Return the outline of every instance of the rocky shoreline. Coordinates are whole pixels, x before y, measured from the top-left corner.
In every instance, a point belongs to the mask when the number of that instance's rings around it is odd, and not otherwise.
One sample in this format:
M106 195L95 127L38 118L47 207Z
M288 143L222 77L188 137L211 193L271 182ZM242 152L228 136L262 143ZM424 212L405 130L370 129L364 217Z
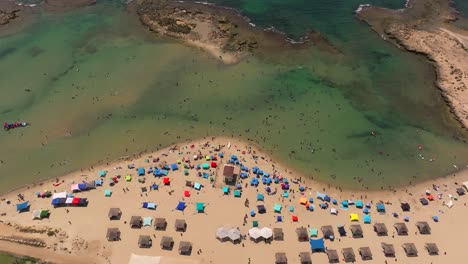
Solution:
M460 29L454 29L450 22L455 21L457 13L450 5L450 0L409 0L406 9L393 10L370 6L362 6L356 16L366 23L385 40L391 42L400 48L426 56L435 66L437 77L436 85L441 91L442 95L449 106L456 119L464 129L468 129L468 65L467 61L468 55L468 47L451 30L458 30L460 36L468 36L468 32L464 32Z
M188 2L178 2L163 0L136 0L129 5L129 9L137 14L141 22L152 31L160 35L180 40L189 45L202 49L226 64L232 64L238 62L250 54L304 47L312 44L332 52L340 52L317 32L311 32L298 42L291 42L280 32L273 30L266 30L255 27L235 10L217 6Z

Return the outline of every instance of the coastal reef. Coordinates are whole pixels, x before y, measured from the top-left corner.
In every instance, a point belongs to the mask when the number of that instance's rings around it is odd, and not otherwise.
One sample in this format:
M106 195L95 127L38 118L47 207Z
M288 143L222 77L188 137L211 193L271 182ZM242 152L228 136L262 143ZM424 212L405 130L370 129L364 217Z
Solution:
M18 14L19 10L6 11L0 10L0 25L5 25L9 23L14 19L18 17L17 12Z
M435 64L437 75L437 84L455 117L464 128L468 128L468 62L468 32L449 23L457 19L457 13L450 4L449 0L410 0L405 9L393 10L370 6L361 7L357 16L368 24L384 39L408 51L424 55Z
M253 53L260 54L266 52L272 53L280 50L295 49L314 44L319 47L334 52L338 50L317 32L310 32L301 40L294 42L290 41L279 31L257 28L235 10L219 6L185 2L176 2L164 0L139 0L131 3L129 8L135 10L141 22L152 31L160 35L180 40L189 45L202 49L226 64L237 63L248 55Z

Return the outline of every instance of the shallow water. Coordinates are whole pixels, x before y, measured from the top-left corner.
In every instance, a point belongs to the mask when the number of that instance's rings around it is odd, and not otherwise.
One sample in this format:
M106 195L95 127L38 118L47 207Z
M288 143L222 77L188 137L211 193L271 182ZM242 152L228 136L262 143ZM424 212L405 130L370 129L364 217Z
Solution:
M99 1L97 5L61 14L41 13L33 24L20 33L0 38L0 115L4 121L22 120L32 123L30 127L0 133L0 191L41 178L57 176L64 173L145 150L151 150L182 140L214 135L238 136L256 141L275 157L310 176L342 186L379 188L383 185L402 185L414 180L440 176L466 164L468 153L466 131L461 130L450 114L434 85L434 70L422 57L403 52L384 42L365 25L355 19L352 12L357 8L358 1L329 1L272 1L267 5L251 0L236 6L237 1L219 1L224 4L244 10L258 26L272 26L285 31L293 38L299 38L309 27L321 31L340 52L331 52L313 48L303 51L289 51L258 58L252 57L236 65L225 66L202 52L173 41L159 38L142 28L136 19L128 15L119 1ZM381 3L399 5L392 1L375 1ZM370 136L374 130L379 136ZM433 162L427 161L432 157L437 159Z

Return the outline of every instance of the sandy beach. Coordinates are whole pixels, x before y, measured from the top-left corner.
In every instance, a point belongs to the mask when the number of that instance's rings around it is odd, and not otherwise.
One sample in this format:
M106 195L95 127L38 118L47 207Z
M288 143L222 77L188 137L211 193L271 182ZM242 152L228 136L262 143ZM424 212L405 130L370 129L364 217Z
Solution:
M454 263L464 257L464 243L460 243L468 233L463 227L467 215L466 196L458 197L456 190L468 177L467 170L429 182L421 183L397 190L388 190L372 192L358 192L340 189L310 180L264 155L259 148L249 143L230 138L212 138L183 143L155 152L75 172L58 179L50 180L2 195L0 207L0 250L20 254L25 254L55 263L129 263L132 255L161 256L160 263L274 263L276 252L285 252L289 263L299 263L299 252L312 252L309 242L298 242L296 228L318 229L318 236L312 239L322 238L321 226L332 225L336 237L333 241L325 240L326 250L336 250L343 264L342 249L352 247L356 256L356 263L363 263L358 252L359 247L370 247L374 259L366 263ZM55 208L51 205L52 198L38 198L36 193L48 190L53 194L64 192L71 193L71 185L102 178L103 185L90 190L73 193L74 197L87 198L88 206L63 206ZM235 186L230 186L224 182L223 167L230 160L232 155L236 155L240 164L249 169L246 179L236 181L242 186L241 197L234 197ZM258 221L258 227L283 228L284 241L273 240L269 243L252 241L248 235L254 221ZM283 192L281 183L264 185L260 175L258 188L250 185L251 179L256 177L252 170L256 166L272 178L288 178L290 189ZM219 227L239 228L241 234L245 239L236 244L218 241L215 234ZM370 203L371 224L363 224L364 212L354 205L342 206L342 200L361 201L365 204ZM152 217L152 224L139 229L131 228L129 223L132 216ZM155 168L166 164L170 167L175 163L179 169L174 171L170 169L167 176L157 177L147 171L150 167ZM410 217L407 223L408 235L398 236L393 225L404 221L404 217ZM402 247L403 243L414 243L418 251L418 257L407 257ZM393 244L396 252L395 258L386 258L382 252L381 243ZM119 241L106 241L107 228L118 228L121 232ZM180 241L190 242L192 247L191 256L180 255L178 251ZM417 221L426 221L432 230L430 235L420 235L416 226ZM388 230L388 236L377 236L373 229L374 223L384 223ZM32 211L50 209L50 217L39 220L32 220ZM321 202L317 197L317 191L332 197L327 209L320 209ZM153 245L149 248L138 248L139 235L150 236ZM162 237L172 237L174 242L173 250L162 250L160 244ZM438 256L430 256L425 249L425 243L436 243L440 251ZM359 224L363 230L363 238L352 238L350 224ZM328 263L327 253L312 253L313 263ZM167 226L164 232L153 227L156 218L165 218ZM120 220L110 220L108 215L110 208L119 208L121 212ZM177 219L185 220L187 227L185 232L175 231L175 223ZM436 198L424 207L419 200L426 196L427 189ZM313 212L300 203L301 198L313 198ZM17 212L16 204L25 201L30 203L29 211ZM250 216L250 210L257 212L257 205L265 205L266 213ZM144 202L155 203L156 209L152 210L141 208ZM205 202L204 214L196 211L196 203ZM200 190L185 185L187 180L202 185ZM377 212L376 205L380 200L385 204L385 212ZM347 235L340 236L337 230L337 225L344 225ZM408 202L411 208L409 212L402 212L401 202ZM350 222L350 213L356 213L360 219L356 222ZM180 201L187 203L183 211L175 210ZM272 211L276 203L282 206L280 214ZM137 168L145 168L145 176L138 176ZM119 177L113 186L109 185L110 178ZM226 195L222 193L225 186L229 186L230 192ZM216 161L207 161L206 156L218 157ZM170 178L170 185L164 185L164 177ZM263 194L264 201L257 201L258 193ZM454 205L450 209L443 204L451 201ZM184 170L184 163L196 167ZM197 168L205 163L209 165L209 169ZM330 213L331 208L337 209L338 215ZM439 216L439 223L432 220L434 215ZM105 191L110 189L111 195L106 198ZM283 217L283 222L277 222L278 215ZM234 165L237 174L241 165ZM100 177L101 170L106 172L105 177ZM159 186L156 190L152 190L153 183ZM270 194L265 190L268 186L271 190ZM293 222L293 216L297 217L298 221ZM201 157L195 161L194 155ZM32 246L33 242L41 245ZM127 181L128 174L132 180Z

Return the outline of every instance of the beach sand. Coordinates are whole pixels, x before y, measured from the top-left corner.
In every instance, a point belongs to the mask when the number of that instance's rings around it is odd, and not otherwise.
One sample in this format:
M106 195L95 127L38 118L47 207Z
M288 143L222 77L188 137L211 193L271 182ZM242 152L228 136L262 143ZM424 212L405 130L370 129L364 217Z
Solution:
M321 225L333 225L337 238L333 242L326 239L325 246L338 251L342 263L341 249L352 246L358 263L457 263L466 257L464 239L468 234L464 226L468 213L466 205L467 196L460 196L451 209L442 204L450 200L448 194L456 195L456 190L461 182L468 180L467 170L429 182L419 183L396 190L386 190L371 192L358 192L350 190L343 190L307 179L292 170L262 154L259 148L250 143L230 138L210 138L181 144L155 152L75 172L58 179L50 180L1 195L0 212L0 250L20 254L28 255L56 263L128 263L132 254L155 256L162 256L161 263L274 263L275 252L285 252L289 263L299 263L299 252L311 252L309 242L298 242L295 231L297 227L318 228L322 238ZM233 154L238 156L242 163L251 170L255 165L271 175L281 175L289 180L300 179L300 184L291 183L289 198L282 198L281 185L272 183L271 188L278 191L275 195L268 195L261 181L258 187L246 186L254 176L250 171L249 178L242 181L242 196L236 199L232 193L223 196L223 165ZM214 184L210 184L210 180L197 176L198 170L190 168L188 177L184 175L183 162L178 171L169 171L170 185L164 186L161 179L146 173L144 184L138 182L136 170L127 168L127 164L135 164L135 168L155 166L164 161L170 164L188 157L192 164L202 164L205 160L194 161L193 154L217 155L213 148L223 144L224 159L218 158L218 169L200 170L215 176ZM37 198L35 193L46 190L54 192L70 191L71 183L98 179L100 170L107 170L104 185L94 190L75 193L76 197L89 198L88 207L51 207L51 198ZM340 203L343 199L360 200L373 203L371 208L372 224L363 224L363 212L352 204L346 211L331 203L328 210L319 209L320 201L316 199L316 191L327 194ZM269 244L263 242L255 243L248 238L248 230L252 227L252 220L258 220L259 227L282 228L284 233L284 241L273 241ZM166 218L168 228L164 231L157 231L152 227L131 230L129 223L131 216ZM215 238L216 229L221 226L238 227L243 235L247 235L247 239L238 244L227 242L222 243ZM364 233L364 238L351 238L349 213L358 213ZM48 244L44 249L5 241L13 237L24 240L30 238L38 239ZM397 222L403 222L403 216L410 216L408 224L409 236L396 236L393 226ZM385 258L380 247L382 242L394 244L397 258ZM178 252L179 241L190 241L193 247L191 256L181 256ZM419 251L418 257L406 257L402 247L402 243L414 243ZM29 212L17 213L15 204L19 202L18 193L31 203ZM106 229L116 227L121 231L121 241L107 242ZM373 261L364 262L359 258L358 248L369 246L373 254ZM385 223L389 231L388 237L379 237L373 230L373 224L378 222ZM416 221L427 221L433 232L429 235L420 235L415 225ZM436 199L423 207L419 202L429 188L434 196L442 193L442 199ZM154 246L146 249L137 247L139 235L150 235ZM172 237L175 243L172 251L162 250L159 243L164 235ZM32 211L37 209L50 209L50 217L40 220L32 220ZM315 212L309 211L298 202L301 197L314 197ZM434 242L441 252L438 256L429 256L423 245ZM109 208L119 207L123 213L120 220L108 220ZM186 232L176 232L174 227L175 219L184 219L187 224ZM249 212L259 204L264 204L267 212L250 218ZM313 253L312 257L313 263L328 263L326 253ZM204 187L199 191L185 186L186 180L201 183ZM386 203L386 213L378 213L374 205L380 200ZM195 202L206 202L205 213L196 213ZM142 209L142 202L153 202L157 204L156 210ZM348 235L341 238L336 230L337 225L344 225ZM399 202L408 202L411 206L411 212L402 212ZM109 188L109 177L121 175L120 181ZM185 201L188 207L182 212L175 209L179 201ZM281 214L272 212L275 203L283 205ZM256 202L257 193L264 193L264 202ZM150 191L149 186L155 183L159 185L159 190ZM112 190L112 197L104 197L104 189ZM338 215L331 215L329 208L338 208ZM285 221L276 223L276 215L282 215ZM299 191L299 185L308 187L302 195ZM192 196L184 197L184 190L190 190ZM441 220L436 223L431 218L436 214ZM132 175L132 181L128 182L124 179L126 175ZM292 222L292 215L298 216L299 222ZM249 207L244 207L245 199L249 199ZM244 217L248 213L247 224L243 225ZM148 187L146 194L141 192L142 187ZM399 218L392 217L393 212L399 213ZM289 205L294 206L294 212L289 212ZM160 161L154 164L152 159L158 157ZM432 184L439 186L439 190L434 190ZM64 182L58 186L53 185L57 182ZM254 152L258 159L252 159Z

